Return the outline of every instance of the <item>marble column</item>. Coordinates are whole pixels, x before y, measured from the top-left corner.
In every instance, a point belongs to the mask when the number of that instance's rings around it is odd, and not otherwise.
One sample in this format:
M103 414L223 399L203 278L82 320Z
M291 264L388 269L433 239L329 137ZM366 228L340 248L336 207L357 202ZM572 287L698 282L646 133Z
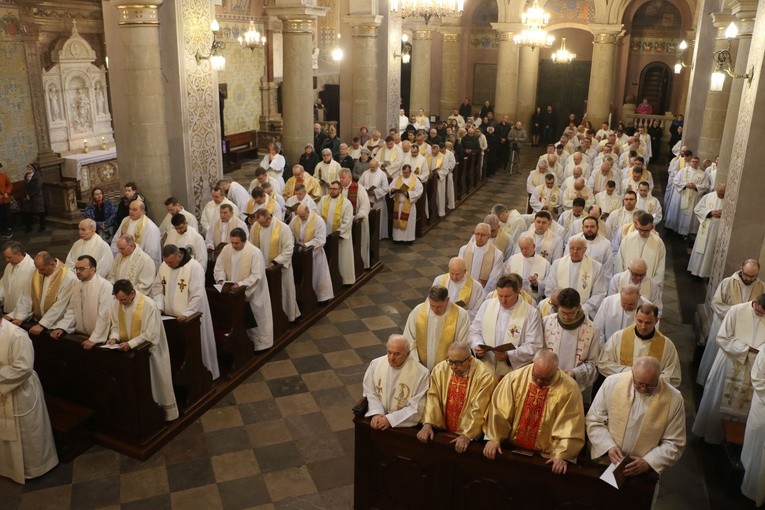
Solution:
M117 77L112 74L110 81L118 77L122 88L121 106L115 105L115 114L122 115L123 131L115 130L120 166L120 172L123 182L136 181L150 206L155 220L165 215L161 205L171 193L171 182L168 171L170 164L165 104L165 81L161 61L158 8L163 4L163 0L142 0L139 4L129 3L124 0L111 0L118 11L118 43L108 49L125 56L119 59L119 69Z
M492 27L499 33L499 43L494 108L495 118L499 119L506 114L511 120L515 119L518 88L519 49L513 40L513 35L521 30L520 24L504 23L492 23ZM485 98L473 98L474 102L482 104Z
M312 57L315 22L318 17L326 16L327 7L314 7L282 5L287 2L279 2L277 6L265 8L268 15L276 15L283 23L283 55L282 114L284 126L282 140L284 155L291 164L296 163L306 143L313 141L313 105L314 101Z
M765 145L761 141L765 133L765 118L762 114L765 109L765 80L760 79L765 71L763 52L765 45L765 2L759 2L752 34L751 50L748 62L748 70L754 73L753 82L744 86L737 114L737 120L728 173L726 194L709 286L708 293L713 293L721 279L737 270L744 259L753 258L763 261L765 253L765 222L760 221L762 197L765 193L765 181L762 177L760 167L756 162L765 161Z
M350 132L356 134L361 126L366 126L371 134L376 128L385 131L385 126L378 126L376 120L377 116L378 80L377 76L378 66L377 46L378 42L378 29L383 17L379 15L352 15L346 17L344 21L352 27L352 60L355 72L352 72L352 110L351 114L352 124Z
M440 30L442 34L441 75L441 81L439 111L441 119L445 119L451 114L453 109L458 107L461 102L458 96L459 78L461 70L460 63L460 33L461 29L458 27L444 26Z
M590 25L590 29L594 36L593 50L587 104L587 117L593 126L598 126L602 123L607 121L610 113L613 96L615 65L615 53L617 41L623 25Z
M518 120L522 122L530 137L530 127L531 118L535 110L538 83L539 69L539 61L541 50L525 46L520 49L516 118L510 120Z
M731 156L731 151L737 124L738 110L746 81L742 79L731 79L730 92L722 137L720 145L717 183L724 183L727 177ZM737 0L730 6L736 19L739 30L737 51L734 70L736 74L744 75L748 72L747 66L758 0Z
M726 76L722 91L709 91L706 100L703 116L698 148L698 155L702 160L708 158L713 159L719 155L720 147L729 99L732 79ZM731 46L731 40L725 38L725 30L734 18L728 13L712 13L713 25L717 31L714 48L715 51L724 50L730 48L732 58L735 62L735 45Z
M410 89L409 114L411 116L416 114L418 109L422 108L429 117L430 113L431 64L432 40L432 30L428 28L416 28L413 34L411 63L412 65L412 72Z

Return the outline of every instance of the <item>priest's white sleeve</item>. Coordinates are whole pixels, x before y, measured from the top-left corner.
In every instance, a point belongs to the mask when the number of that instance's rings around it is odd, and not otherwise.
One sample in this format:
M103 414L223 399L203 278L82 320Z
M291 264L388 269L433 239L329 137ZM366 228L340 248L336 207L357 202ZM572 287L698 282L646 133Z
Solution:
M368 405L365 417L369 417L377 415L386 415L383 404L379 399L375 390L374 383L374 375L376 368L379 363L388 363L385 357L372 360L369 365L365 373L363 380L363 396L367 398Z
M604 382L594 398L586 415L586 428L587 436L590 442L590 448L591 458L594 459L606 454L610 449L617 446L607 427L608 420L607 403L611 396L616 378L607 378Z
M65 329L68 324L73 318L73 311L69 307L73 289L76 279L69 271L62 277L57 294L56 300L39 321L40 325L48 329L57 329L55 328Z
M729 311L725 316L720 327L717 338L717 342L721 349L729 356L738 363L743 364L746 360L748 356L750 346L736 338L736 315L735 310Z
M606 377L611 375L620 373L631 368L627 366L619 364L620 355L621 331L617 331L607 340L606 344L601 351L598 359L597 366L600 373Z

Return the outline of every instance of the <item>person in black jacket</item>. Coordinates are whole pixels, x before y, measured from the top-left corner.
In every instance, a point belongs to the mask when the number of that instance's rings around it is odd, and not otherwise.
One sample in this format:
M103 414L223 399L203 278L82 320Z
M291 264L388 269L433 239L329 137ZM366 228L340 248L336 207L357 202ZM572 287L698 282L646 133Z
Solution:
M32 225L35 214L39 219L39 232L43 232L45 228L45 204L43 192L43 180L39 164L33 162L27 166L24 178L24 187L25 195L21 207L24 217L27 233L32 231Z
M548 105L546 109L543 113L543 135L544 143L547 144L554 143L556 140L556 134L557 130L556 121L556 115L551 105Z
M304 168L306 172L312 175L316 166L321 160L321 159L314 149L314 145L310 143L307 143L304 149L304 153L300 156L299 160L299 164Z
M341 168L346 168L352 171L355 163L352 157L348 153L348 147L346 143L341 143L339 147L339 153L337 158L335 158L340 164Z
M465 98L459 109L459 113L466 121L469 117L472 118L472 105L469 99Z

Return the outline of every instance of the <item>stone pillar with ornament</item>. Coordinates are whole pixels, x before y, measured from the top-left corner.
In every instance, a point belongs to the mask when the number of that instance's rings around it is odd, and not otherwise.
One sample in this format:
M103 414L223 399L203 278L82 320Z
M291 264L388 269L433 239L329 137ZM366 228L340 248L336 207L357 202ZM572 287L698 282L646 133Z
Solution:
M443 25L440 29L442 36L441 65L441 74L440 105L439 112L441 119L445 119L451 114L453 109L459 107L460 101L458 96L459 78L461 70L460 61L460 36L461 30L459 26Z
M278 17L283 22L283 82L282 86L283 122L283 151L288 161L297 163L306 143L313 142L313 55L313 35L317 18L326 14L327 7L304 6L299 0L291 1L283 0L265 8L267 13Z
M492 27L499 33L499 42L494 109L495 118L500 119L507 114L513 120L516 115L518 85L519 49L513 39L514 35L522 30L522 26L518 23L492 23ZM483 102L485 98L473 98L477 102Z
M590 24L589 27L594 36L594 42L587 105L587 117L593 126L598 126L602 123L608 121L613 97L614 81L614 66L617 41L622 31L622 25L602 25Z
M377 76L378 66L377 50L378 40L378 29L382 20L382 15L348 15L343 20L352 28L352 60L355 64L356 69L352 74L352 105L351 120L352 124L350 132L355 133L363 126L367 126L368 133L380 128L376 122L377 114L378 82Z
M411 63L412 69L412 73L410 91L409 113L410 117L415 115L420 108L424 110L426 116L430 116L430 100L432 37L433 31L426 26L413 26L412 57Z

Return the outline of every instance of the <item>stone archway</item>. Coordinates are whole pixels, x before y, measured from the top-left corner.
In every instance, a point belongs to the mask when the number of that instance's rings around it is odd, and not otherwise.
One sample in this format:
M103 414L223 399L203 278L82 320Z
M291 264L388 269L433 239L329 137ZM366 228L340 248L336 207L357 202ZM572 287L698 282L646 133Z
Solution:
M671 99L672 83L673 74L668 65L663 62L655 61L645 66L641 72L639 84L637 102L641 102L643 98L647 98L649 103L654 106L654 114L662 115L667 111L669 103Z

